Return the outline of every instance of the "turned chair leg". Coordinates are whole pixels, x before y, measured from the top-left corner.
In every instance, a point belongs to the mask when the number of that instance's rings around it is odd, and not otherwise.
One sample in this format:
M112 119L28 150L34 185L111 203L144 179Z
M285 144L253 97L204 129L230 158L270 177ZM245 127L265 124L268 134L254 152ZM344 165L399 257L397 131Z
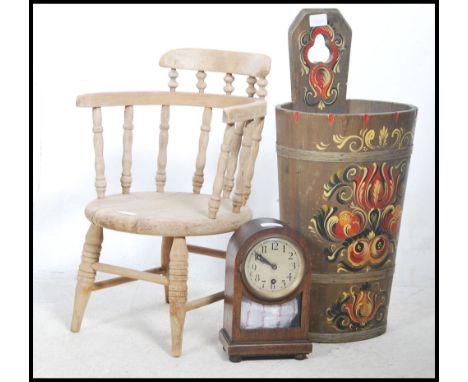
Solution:
M172 342L172 355L178 357L181 355L184 323L185 319L185 306L187 299L187 285L188 263L188 252L185 237L175 237L170 252L169 275L169 292L170 314Z
M102 241L103 241L103 228L93 224L91 224L88 230L83 248L80 266L78 272L74 305L71 327L71 332L79 332L85 309L90 296L97 272L92 267L92 265L98 262L100 254Z
M172 245L173 241L173 237L162 237L161 248L161 266L163 269L164 274L166 277L168 276L170 252ZM164 286L165 296L165 302L169 304L169 290L168 286Z

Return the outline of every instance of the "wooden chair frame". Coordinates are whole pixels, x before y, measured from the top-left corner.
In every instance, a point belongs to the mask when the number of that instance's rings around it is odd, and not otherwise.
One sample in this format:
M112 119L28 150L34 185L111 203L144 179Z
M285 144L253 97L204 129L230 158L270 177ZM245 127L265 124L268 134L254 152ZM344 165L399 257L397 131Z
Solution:
M95 185L98 201L105 199L106 184L103 146L102 107L119 106L124 108L122 174L120 180L123 194L129 194L132 181L131 173L134 105L161 105L161 118L159 138L159 151L157 160L156 191L163 194L165 186L170 106L195 106L204 107L195 172L192 181L194 194L199 194L204 181L203 175L213 107L223 109L223 121L226 125L211 196L207 208L207 214L210 219L216 219L221 200L232 198L232 213L239 214L249 197L255 163L258 152L266 109L266 77L270 68L270 60L268 56L258 54L200 49L176 49L161 56L160 66L170 68L169 92L124 92L85 94L77 97L76 106L92 108L95 157ZM71 330L75 333L79 331L86 306L91 292L138 280L148 281L165 286L165 300L170 306L170 310L173 356L180 356L182 349L182 335L186 312L224 299L223 291L187 303L188 252L225 259L225 251L186 244L185 234L165 235L157 231L150 233L162 236L160 267L140 271L99 262L103 235L103 226L94 222L92 217L88 216L92 222L87 232L78 273ZM178 69L197 70L196 76L198 93L188 93L176 92ZM225 72L225 95L213 94L204 94L206 71ZM232 96L234 74L247 75L247 97ZM96 271L118 275L119 277L96 282Z

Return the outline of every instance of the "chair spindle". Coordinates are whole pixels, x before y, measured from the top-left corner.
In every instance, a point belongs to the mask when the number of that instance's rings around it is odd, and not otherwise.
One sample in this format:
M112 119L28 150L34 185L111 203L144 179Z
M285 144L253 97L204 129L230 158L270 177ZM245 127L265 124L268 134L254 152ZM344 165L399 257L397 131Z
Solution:
M264 118L262 118L253 122L252 133L251 149L246 165L243 181L243 186L244 188L242 205L246 205L251 192L251 184L253 177L255 164L258 153L261 136L264 124ZM267 94L266 87L268 83L265 77L259 77L258 82L259 89L256 93L260 99L264 99ZM248 78L249 87L246 90L249 95L253 92L252 97L255 93L255 89L254 85L256 80L254 76L252 81L251 77ZM237 204L239 201L239 195L238 197Z
M132 156L133 128L133 105L126 105L124 111L124 123L123 127L124 131L123 138L123 149L122 168L121 185L123 194L129 194L132 180L131 174Z
M234 123L228 123L226 126L222 144L221 147L221 152L218 160L217 171L215 179L213 186L213 190L212 195L209 202L209 211L208 215L210 219L215 219L218 210L220 205L221 200L220 196L223 188L223 182L228 160L229 155L231 148L231 143L234 130Z
M244 129L245 125L244 121L236 124L236 126L234 130L234 134L232 140L232 145L227 167L226 174L224 181L223 198L227 199L229 198L234 185L234 175L237 167L239 152L241 146L242 136Z
M257 82L256 78L253 76L248 76L247 80L248 86L246 90L247 93L250 98L252 98L256 93L255 83Z
M243 122L237 124L235 129L232 143L232 147L229 160L225 178L224 185L223 198L229 198L233 188L234 184L234 176L237 166L243 131L246 124L247 123ZM248 86L246 90L247 94L251 98L255 95L256 91L255 84L257 81L254 76L248 76L247 80Z
M232 85L235 79L232 73L226 73L224 80L226 84L224 88L224 90L227 95L231 95L235 88Z
M265 98L267 94L266 87L268 84L268 80L264 77L259 77L258 82L258 87L257 94L259 98L263 99Z
M204 94L204 90L207 86L206 82L204 81L206 77L207 76L205 72L201 70L198 70L196 74L196 79L197 77L198 81L196 85L198 89L200 94Z
M239 156L239 163L236 180L236 187L233 199L233 207L232 211L235 213L239 213L244 200L244 185L246 177L245 171L246 171L247 162L249 161L252 139L252 131L254 123L254 119L245 124L241 150Z
M239 149L243 131L243 123L241 123L236 125L236 127L234 131L234 135L232 139L232 143L230 155L228 161L225 179L224 178L224 183L223 198L228 199L233 188L234 180L234 174L236 169L238 158ZM225 91L226 95L231 95L234 90L232 83L235 79L232 73L226 73L224 79L226 84L223 90Z
M193 184L193 192L199 194L204 181L204 169L206 162L206 156L207 148L209 140L209 135L212 116L212 108L205 107L203 113L201 129L199 141L199 148L197 157L196 162L196 170L194 174L192 182Z
M251 191L251 184L253 177L256 160L258 154L260 141L261 141L261 136L264 124L264 117L259 119L255 120L253 127L252 134L251 150L246 167L245 173L244 186L243 205L246 205L250 195Z
M159 149L157 165L157 171L156 180L157 192L164 192L164 190L166 179L166 170L165 172L167 161L167 152L168 138L169 122L170 110L169 105L163 105L161 108L161 118L159 140Z
M95 170L96 174L95 179L95 186L97 194L98 199L105 198L106 185L107 185L104 173L105 167L103 152L103 137L102 116L102 112L100 107L93 107L92 111L93 121L94 144L95 156Z
M178 83L176 80L177 76L178 78L178 73L176 69L175 68L171 68L168 75L170 78L168 85L170 89L170 92L175 92L177 87L178 87Z
M203 113L201 129L199 141L199 148L196 161L196 170L192 180L194 193L200 193L200 191L204 181L204 169L206 162L206 154L209 138L210 127L212 115L212 108L205 107ZM200 94L204 94L204 90L207 86L206 82L204 81L207 75L204 71L198 71L196 74L198 81L196 85L198 89Z

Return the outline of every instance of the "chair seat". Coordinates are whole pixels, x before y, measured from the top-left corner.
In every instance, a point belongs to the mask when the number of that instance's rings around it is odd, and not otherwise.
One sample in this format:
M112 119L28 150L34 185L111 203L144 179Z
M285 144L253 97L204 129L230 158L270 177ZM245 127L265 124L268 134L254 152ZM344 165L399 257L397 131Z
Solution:
M232 199L222 199L216 219L208 219L208 205L211 195L175 192L135 192L137 193L109 195L102 199L97 199L88 204L85 210L85 215L92 223L105 228L132 233L175 237L218 234L232 231L252 218L252 211L246 207L242 207L240 213L232 213Z

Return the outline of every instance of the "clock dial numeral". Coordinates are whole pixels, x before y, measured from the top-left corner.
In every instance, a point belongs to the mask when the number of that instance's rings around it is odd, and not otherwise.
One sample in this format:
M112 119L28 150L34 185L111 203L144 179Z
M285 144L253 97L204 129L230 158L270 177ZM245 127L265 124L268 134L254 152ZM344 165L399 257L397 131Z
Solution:
M249 251L245 263L245 275L248 275L246 279L252 292L259 291L259 296L275 298L280 298L287 295L292 292L301 280L304 269L304 262L302 254L296 246L287 240L280 238L267 238L253 246Z

